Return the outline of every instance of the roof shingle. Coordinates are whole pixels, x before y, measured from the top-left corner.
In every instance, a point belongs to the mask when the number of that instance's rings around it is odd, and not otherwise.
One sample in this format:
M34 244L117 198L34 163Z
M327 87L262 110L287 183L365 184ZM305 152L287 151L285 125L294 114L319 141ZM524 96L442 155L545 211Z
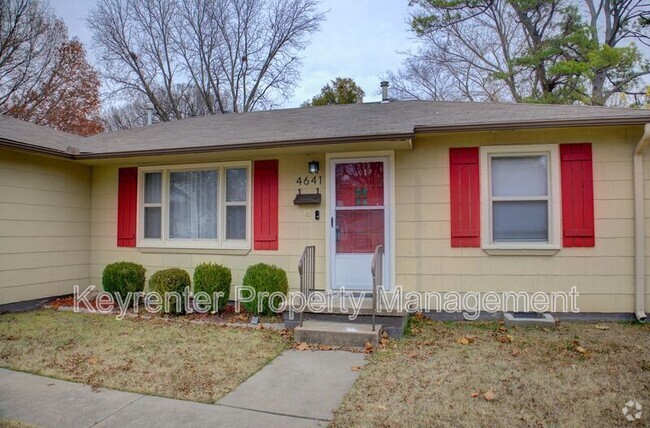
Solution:
M475 130L503 127L552 126L591 126L613 124L650 123L650 111L642 110L579 106L431 101L399 101L388 103L369 103L259 111L250 113L217 115L180 120L121 131L100 134L84 138L4 117L0 121L0 140L12 141L64 152L67 146L77 146L81 152L80 157L99 157L151 152L175 152L268 146L382 139L410 138L418 131L430 132L468 129Z

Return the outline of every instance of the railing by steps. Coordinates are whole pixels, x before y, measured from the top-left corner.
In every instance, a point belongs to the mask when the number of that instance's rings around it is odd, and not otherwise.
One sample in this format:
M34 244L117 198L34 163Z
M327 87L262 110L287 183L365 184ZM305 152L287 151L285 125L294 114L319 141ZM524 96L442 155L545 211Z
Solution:
M377 307L378 291L379 287L383 285L383 258L384 250L383 245L376 245L371 265L372 283L372 331L375 332L375 319L377 311Z
M300 291L306 300L305 303L307 304L315 288L315 246L307 246L304 250L298 265L298 270L300 278ZM300 313L300 326L303 327L303 317L304 309Z

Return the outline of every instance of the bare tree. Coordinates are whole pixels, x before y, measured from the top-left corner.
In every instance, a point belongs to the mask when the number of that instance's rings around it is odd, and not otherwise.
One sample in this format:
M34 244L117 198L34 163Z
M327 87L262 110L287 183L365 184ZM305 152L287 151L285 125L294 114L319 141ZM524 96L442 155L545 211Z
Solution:
M59 49L67 39L67 31L63 22L55 17L47 7L37 0L0 0L0 108L6 111L12 98L24 98L25 94L30 93L42 82L48 72L50 63L54 61L58 54Z
M450 100L491 101L521 101L520 88L525 87L524 83L530 76L513 70L512 58L522 55L526 48L526 41L516 24L515 13L504 0L493 0L485 3L483 7L458 16L451 25L445 25L441 22L430 23L427 29L418 32L423 45L414 53L408 51L402 69L388 74L386 78L391 81L393 93L399 97ZM493 79L495 75L503 76L503 79ZM413 20L418 16L416 11Z
M249 111L259 108L266 108L289 97L298 77L299 53L305 46L309 35L317 30L325 15L317 10L318 0L100 0L87 19L97 49L104 76L112 93L123 99L142 93L152 103L161 122L193 115Z
M139 94L127 102L122 101L112 104L104 109L101 114L101 120L106 131L113 131L127 129L145 125L147 118L147 104L151 101L145 94ZM203 95L199 89L192 85L183 85L171 89L175 99L177 99L181 117L189 117L204 116L214 113L209 111L203 99ZM160 99L165 99L164 89L160 88L155 90L154 95ZM153 122L156 123L161 121L159 116L154 115ZM169 110L170 106L163 102L162 107L165 110Z
M106 107L102 112L101 116L101 120L106 131L117 131L146 125L147 115L146 106L149 101L144 95L140 95L130 102ZM156 116L153 121L159 121Z
M414 11L411 17L414 31L423 44L418 51L408 56L402 69L392 75L394 94L441 99L461 99L496 101L603 104L615 93L642 91L639 78L650 74L650 66L632 42L648 43L648 28L638 23L650 7L648 0L548 0L532 2L528 0L487 0L473 1L435 0L413 0Z
M178 107L178 101L170 89L174 87L178 63L171 45L171 27L175 9L175 2L168 0L104 0L97 3L89 16L87 22L93 34L93 40L98 48L103 75L113 95L128 97L134 97L138 94L144 94L154 106L157 115L163 121L180 118Z

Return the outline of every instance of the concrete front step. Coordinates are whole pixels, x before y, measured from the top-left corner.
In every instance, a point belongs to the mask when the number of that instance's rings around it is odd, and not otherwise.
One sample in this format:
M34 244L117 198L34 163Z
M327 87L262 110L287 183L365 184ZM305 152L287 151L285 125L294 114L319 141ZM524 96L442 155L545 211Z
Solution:
M372 324L372 316L368 315L360 315L356 318L351 320L349 315L337 313L323 313L305 312L303 315L303 321L316 321L338 323L346 323L355 325L364 324ZM408 321L408 313L403 313L400 315L377 315L375 319L376 325L382 325L382 330L388 334L392 338L398 338L402 337ZM298 326L300 322L300 313L284 312L283 317L286 328L292 329Z
M356 312L357 315L372 315L373 311L372 306L372 293L348 293L340 295L335 292L320 290L315 290L309 299L307 305L304 309L304 313L335 314L352 314ZM390 308L380 302L376 302L377 306L376 314L384 316L403 316L407 314L405 310L397 308ZM286 310L290 311L293 309L287 306ZM392 300L389 296L388 301Z
M294 330L294 337L297 342L306 342L312 344L321 344L333 346L354 347L364 347L368 341L374 346L378 345L381 335L382 329L382 325L376 325L373 332L371 324L361 324L321 321L304 321L302 326L297 326Z

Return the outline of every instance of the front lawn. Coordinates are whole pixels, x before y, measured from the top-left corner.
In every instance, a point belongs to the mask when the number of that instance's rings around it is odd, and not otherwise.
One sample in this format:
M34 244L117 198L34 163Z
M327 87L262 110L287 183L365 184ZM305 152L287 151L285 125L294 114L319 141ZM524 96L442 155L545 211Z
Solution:
M484 426L650 426L650 325L617 323L597 324L563 323L556 329L511 329L507 331L499 323L446 323L412 319L410 335L400 341L387 343L385 349L377 350L336 413L333 425L339 427L356 426L375 427ZM622 408L632 399L644 406L643 418L630 424L623 415Z
M274 331L224 327L209 323L204 324L190 323L182 319L128 318L118 322L113 316L103 315L79 314L50 310L42 310L24 313L0 315L0 366L7 368L103 387L208 403L215 402L272 360L290 345L286 338Z

